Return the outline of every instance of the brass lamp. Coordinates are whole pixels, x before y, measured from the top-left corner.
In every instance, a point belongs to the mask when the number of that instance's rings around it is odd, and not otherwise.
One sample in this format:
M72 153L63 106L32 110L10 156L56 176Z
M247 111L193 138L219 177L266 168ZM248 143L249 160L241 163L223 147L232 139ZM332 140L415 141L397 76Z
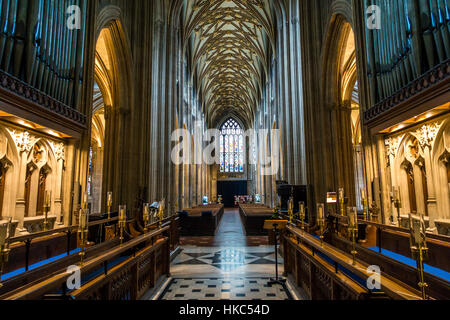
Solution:
M302 202L299 202L299 216L301 223L301 228L304 232L305 228L305 223L306 215L305 208L305 204L302 200Z
M424 261L428 259L428 250L426 238L426 228L423 215L417 215L409 214L410 232L410 245L412 254L412 258L416 260L417 268L419 277L419 281L418 285L422 295L422 299L427 300L426 289L429 285L425 282L424 275Z
M49 224L48 215L51 209L51 195L52 195L51 191L45 191L44 208L43 207L44 211L44 231L48 231L50 229Z
M9 259L9 255L10 251L9 247L9 243L11 236L11 224L12 218L8 218L7 222L1 225L0 226L0 288L2 287L1 280L1 276L3 273L4 264L8 263Z
M119 206L119 221L118 221L120 236L120 243L123 244L124 236L124 230L126 226L126 222L127 218L126 213L126 205L123 205Z
M356 253L357 255L356 247L356 243L358 232L358 230L357 207L352 207L354 208L348 208L347 212L348 218L348 231L352 241L352 249L351 253L353 257L353 265L357 264L356 263Z
M325 207L323 203L317 205L317 225L319 226L320 234L321 246L323 247L324 232L325 226L325 213L324 215Z
M149 203L145 203L143 206L143 212L144 230L146 232L148 232L148 227L150 219L150 215L149 208L150 204Z
M339 198L340 210L341 216L344 216L345 212L345 207L344 209L345 201L345 195L344 188L339 188L338 194Z
M111 211L113 200L113 194L112 192L108 192L107 195L107 208L108 220L111 219Z
M89 210L87 209L80 209L79 214L79 222L78 231L79 243L81 251L80 250L79 256L80 254L81 265L83 264L85 256L85 251L88 238L88 232Z

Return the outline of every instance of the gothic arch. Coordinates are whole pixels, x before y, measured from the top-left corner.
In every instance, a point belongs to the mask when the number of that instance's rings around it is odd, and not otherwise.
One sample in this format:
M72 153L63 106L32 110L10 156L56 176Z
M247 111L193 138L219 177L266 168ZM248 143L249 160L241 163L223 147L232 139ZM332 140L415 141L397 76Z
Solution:
M350 205L360 205L360 195L359 188L365 188L360 172L364 172L363 158L356 153L361 151L354 143L354 129L352 116L354 101L354 90L358 79L356 63L356 47L355 36L351 22L346 12L352 13L351 8L347 6L345 1L336 1L334 5L328 25L328 31L325 38L324 47L322 55L322 107L323 121L329 125L332 133L327 143L332 150L326 164L330 174L326 175L328 180L326 187L329 191L344 187Z
M96 63L94 73L94 78L100 90L103 100L105 124L101 124L96 114L92 114L92 128L97 134L97 140L102 136L103 155L101 180L101 190L97 202L102 203L96 206L96 210L104 211L106 204L101 200L106 198L106 193L111 190L114 195L113 199L114 207L125 198L126 191L120 188L128 177L124 174L126 164L123 159L125 155L131 147L130 143L133 112L132 108L134 99L133 90L134 84L132 75L133 65L130 43L123 23L122 10L118 7L111 4L102 8L97 17L95 36ZM102 43L101 52L97 52L100 38ZM90 174L87 170L86 178ZM90 112L93 113L94 106Z

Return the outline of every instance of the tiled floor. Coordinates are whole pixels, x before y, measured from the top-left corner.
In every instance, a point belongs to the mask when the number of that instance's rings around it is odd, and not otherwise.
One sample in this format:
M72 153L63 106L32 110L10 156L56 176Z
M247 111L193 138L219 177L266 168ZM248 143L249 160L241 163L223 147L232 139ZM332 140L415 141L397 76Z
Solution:
M165 300L275 300L300 299L298 294L288 282L287 286L276 285L268 286L269 278L275 276L275 260L274 247L266 245L249 245L249 240L244 234L240 219L236 210L226 210L223 219L216 236L209 239L207 244L202 243L202 238L193 238L189 246L186 241L182 247L182 251L174 260L171 265L171 278L150 298ZM284 272L283 259L278 255L279 277Z
M275 261L274 248L270 246L262 246L258 247L238 247L234 248L228 247L184 247L182 253L173 261L170 272L178 277L197 277L201 275L231 277L229 276L250 277L260 277L275 276ZM283 273L283 260L279 255L278 259L279 267L279 273Z
M213 237L183 237L180 239L181 245L194 246L194 245L206 247L232 247L253 246L268 245L268 236L252 236L247 237L245 236L238 209L226 209L216 235Z
M189 278L184 279L178 278L174 278L160 298L162 300L291 300L292 298L289 292L283 287L279 285L271 286L268 285L269 278L199 278L195 279Z

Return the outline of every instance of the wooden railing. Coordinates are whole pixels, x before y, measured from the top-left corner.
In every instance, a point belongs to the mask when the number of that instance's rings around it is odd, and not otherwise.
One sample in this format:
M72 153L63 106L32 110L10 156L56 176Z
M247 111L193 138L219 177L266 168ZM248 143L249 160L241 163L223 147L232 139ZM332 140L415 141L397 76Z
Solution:
M313 236L294 227L289 226L283 242L286 254L285 259L285 272L293 274L296 278L297 284L305 290L309 295L311 299L324 299L329 300L370 298L374 295L367 289L358 284L353 279L339 271L339 267L344 268L364 281L367 281L373 275L368 270L369 264L358 260L353 264L352 256L326 243L321 244L321 242ZM382 273L380 277L381 291L389 297L393 299L408 300L422 300L419 291L393 278L386 274ZM331 264L320 257L321 255L326 257L334 263ZM320 253L319 257L316 253Z
M10 239L9 241L11 245L10 262L5 267L5 273L13 271L24 267L27 272L30 265L52 257L53 256L46 256L48 252L39 252L33 255L32 252L33 245L38 243L41 244L47 242L56 256L65 252L68 256L76 247L76 233L78 229L78 225L74 225L72 226L59 228L27 235L18 236ZM115 223L117 222L118 218L114 218L95 221L89 223L89 228ZM49 251L43 246L39 245L36 247L45 251Z
M62 269L27 285L7 293L0 297L3 300L40 300L50 296L55 298L55 293L62 289L62 293L56 296L63 299L69 296L76 299L86 299L95 296L93 292L103 299L135 299L140 297L146 290L152 286L161 275L169 274L170 266L170 248L168 235L170 230L170 226L166 226L138 237L93 257L88 256L83 265L79 265L82 278L101 269L104 273L90 281L79 290L69 293L66 286L67 279L71 276L66 269ZM124 255L128 256L125 260L111 269L107 269L108 263ZM142 279L140 285L134 284L136 279Z

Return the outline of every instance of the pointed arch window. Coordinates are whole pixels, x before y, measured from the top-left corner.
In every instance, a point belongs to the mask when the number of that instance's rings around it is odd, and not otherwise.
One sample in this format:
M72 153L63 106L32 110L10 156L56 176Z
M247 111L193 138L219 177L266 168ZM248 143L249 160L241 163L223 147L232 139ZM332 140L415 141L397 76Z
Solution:
M220 129L221 133L220 140L220 173L244 173L244 142L243 131L240 125L234 119L230 118L224 123Z

